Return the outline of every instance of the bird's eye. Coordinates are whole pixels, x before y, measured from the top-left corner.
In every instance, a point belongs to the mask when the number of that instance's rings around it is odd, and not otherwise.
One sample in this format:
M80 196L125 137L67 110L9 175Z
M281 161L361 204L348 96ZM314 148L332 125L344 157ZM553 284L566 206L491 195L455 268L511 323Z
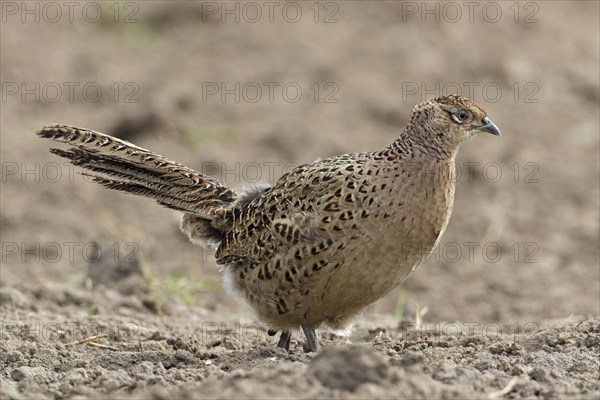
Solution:
M459 123L464 123L469 121L471 116L470 115L467 111L458 111L452 115L454 120Z

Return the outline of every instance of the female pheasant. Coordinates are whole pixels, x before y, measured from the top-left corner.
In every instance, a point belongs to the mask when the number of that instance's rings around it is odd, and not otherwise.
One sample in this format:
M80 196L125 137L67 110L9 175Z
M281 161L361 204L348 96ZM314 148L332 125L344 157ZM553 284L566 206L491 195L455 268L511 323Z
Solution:
M51 149L53 153L68 159L74 164L97 173L92 179L106 187L155 199L162 205L183 212L181 228L194 243L217 248L216 258L223 270L225 287L233 295L253 308L259 317L271 327L270 334L282 331L278 346L289 350L291 331L301 327L313 352L319 348L315 329L324 324L337 329L345 328L358 313L402 282L432 250L447 226L452 211L455 185L454 161L460 144L482 130L500 136L500 131L474 102L454 94L419 104L414 108L408 125L391 145L379 151L342 155L300 166L283 176L273 186L265 185L237 193L211 178L130 143L97 132L65 125L45 126L37 135L75 146L67 150Z

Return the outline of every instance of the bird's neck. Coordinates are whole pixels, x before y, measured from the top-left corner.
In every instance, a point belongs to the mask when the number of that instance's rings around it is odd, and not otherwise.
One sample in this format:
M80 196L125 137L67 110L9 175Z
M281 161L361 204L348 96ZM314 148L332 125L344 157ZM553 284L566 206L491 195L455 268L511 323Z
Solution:
M447 141L443 135L437 135L434 133L425 131L425 130L411 124L398 137L388 148L392 153L396 154L403 159L417 159L430 160L436 162L454 162L458 149L458 145Z

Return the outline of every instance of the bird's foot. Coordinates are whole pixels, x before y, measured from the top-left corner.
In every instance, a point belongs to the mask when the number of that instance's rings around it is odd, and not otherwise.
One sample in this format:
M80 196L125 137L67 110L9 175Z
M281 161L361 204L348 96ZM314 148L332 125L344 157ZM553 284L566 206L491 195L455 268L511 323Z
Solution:
M311 328L301 325L302 330L306 336L308 349L309 352L317 352L320 347L315 329ZM291 339L291 332L284 329L281 333L277 346L279 348L289 351ZM269 336L274 336L278 331L271 329L267 332Z
M281 332L280 338L277 347L281 348L289 352L290 343L291 337L291 332L286 330L285 330ZM271 330L267 333L271 334Z
M319 349L319 344L317 336L315 330L312 328L307 327L303 325L301 325L301 327L306 337L309 350L312 352L317 352Z

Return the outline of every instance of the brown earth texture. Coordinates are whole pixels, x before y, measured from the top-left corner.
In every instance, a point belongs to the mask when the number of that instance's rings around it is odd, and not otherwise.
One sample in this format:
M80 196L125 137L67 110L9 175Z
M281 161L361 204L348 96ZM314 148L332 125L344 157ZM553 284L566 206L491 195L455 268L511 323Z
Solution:
M1 165L0 399L390 398L458 399L600 398L599 133L599 3L595 1L452 2L370 1L177 2L173 1L25 2L1 1ZM502 130L502 138L483 134L462 145L457 162L459 172L453 217L437 250L404 284L364 311L347 335L320 329L322 348L317 354L305 352L301 335L295 332L289 353L275 347L276 341L250 312L225 293L213 255L192 244L178 231L178 214L149 200L101 189L48 151L52 144L33 135L43 125L56 122L82 126L124 138L239 188L265 181L271 183L294 166L332 155L380 149L392 142L404 126L414 104L447 93L458 93L476 100Z

